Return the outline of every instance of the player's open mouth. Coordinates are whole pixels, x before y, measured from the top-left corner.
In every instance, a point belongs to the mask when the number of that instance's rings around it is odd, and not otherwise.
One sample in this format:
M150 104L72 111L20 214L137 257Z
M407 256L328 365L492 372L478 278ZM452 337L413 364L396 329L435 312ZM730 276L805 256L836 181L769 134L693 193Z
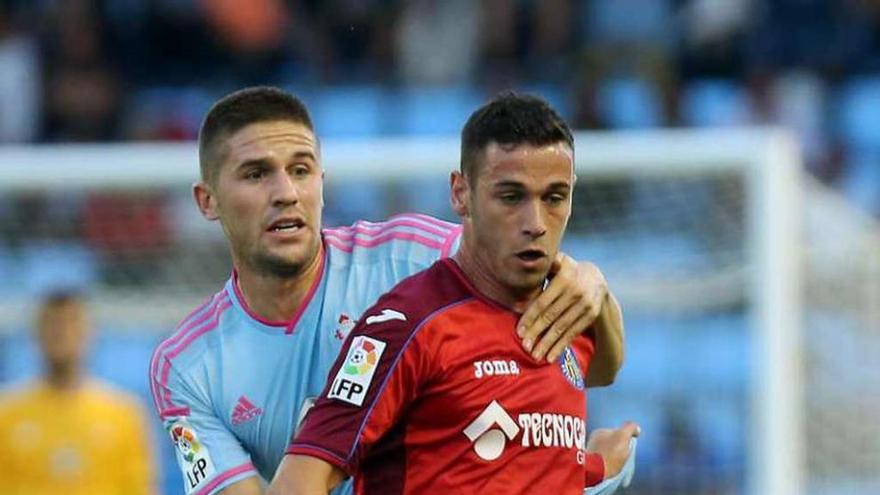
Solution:
M533 262L538 260L546 256L545 252L538 250L526 250L519 252L515 255L522 260L528 262Z
M266 229L270 232L285 232L289 233L296 232L305 225L304 221L300 219L282 219L274 222Z

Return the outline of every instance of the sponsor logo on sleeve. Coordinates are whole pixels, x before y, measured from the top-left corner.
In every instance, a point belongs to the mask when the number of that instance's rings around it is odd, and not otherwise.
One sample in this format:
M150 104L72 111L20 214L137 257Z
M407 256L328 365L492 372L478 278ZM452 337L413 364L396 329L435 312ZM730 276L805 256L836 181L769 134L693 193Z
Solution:
M380 323L393 320L407 321L406 316L402 313L395 310L389 309L383 309L380 314L368 316L366 319L366 324L368 325L376 323Z
M207 480L215 474L215 469L207 449L199 440L194 429L187 422L179 421L170 425L168 430L175 445L178 462L183 471L185 488L187 494L193 493Z
M364 336L357 336L351 343L345 360L332 383L328 398L337 399L361 407L386 344L379 340Z

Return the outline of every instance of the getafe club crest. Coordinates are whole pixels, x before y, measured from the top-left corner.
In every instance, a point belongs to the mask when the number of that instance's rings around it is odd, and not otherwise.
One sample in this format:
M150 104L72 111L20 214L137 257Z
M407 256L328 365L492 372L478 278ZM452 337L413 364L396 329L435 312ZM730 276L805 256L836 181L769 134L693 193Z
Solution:
M562 355L559 360L560 367L563 374L572 385L579 390L584 389L584 380L574 352L570 347L566 347Z

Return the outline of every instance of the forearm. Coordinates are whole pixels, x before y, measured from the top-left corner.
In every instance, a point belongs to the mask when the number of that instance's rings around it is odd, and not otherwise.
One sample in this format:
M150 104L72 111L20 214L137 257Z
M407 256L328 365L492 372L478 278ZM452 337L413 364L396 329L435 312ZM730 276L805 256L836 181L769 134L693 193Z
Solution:
M613 383L624 359L624 329L621 308L614 296L609 291L603 302L602 307L598 316L592 325L596 346L596 350L589 364L587 375L587 385L591 387L606 386Z
M220 491L220 495L263 495L264 492L263 483L258 476L251 476L228 486Z

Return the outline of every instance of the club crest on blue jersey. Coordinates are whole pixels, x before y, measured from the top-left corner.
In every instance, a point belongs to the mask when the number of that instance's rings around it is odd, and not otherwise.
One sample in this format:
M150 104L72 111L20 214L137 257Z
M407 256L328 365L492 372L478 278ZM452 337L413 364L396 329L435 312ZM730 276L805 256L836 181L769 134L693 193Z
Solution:
M336 339L341 341L345 340L350 332L355 326L356 322L352 319L345 313L341 313L338 319L337 326L334 335Z
M572 385L579 390L584 390L584 380L574 352L570 347L566 347L563 352L559 360L560 367L563 374Z

